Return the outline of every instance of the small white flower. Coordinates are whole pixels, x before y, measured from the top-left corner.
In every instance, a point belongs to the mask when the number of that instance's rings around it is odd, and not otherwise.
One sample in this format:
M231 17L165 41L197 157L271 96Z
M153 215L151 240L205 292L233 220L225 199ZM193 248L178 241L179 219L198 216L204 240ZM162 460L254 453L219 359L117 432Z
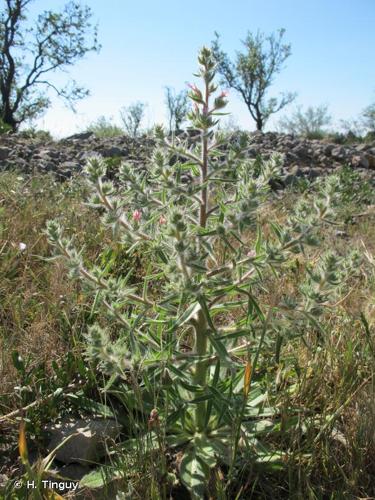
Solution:
M26 251L27 245L25 243L21 242L20 242L18 246L19 249L22 253L25 249Z

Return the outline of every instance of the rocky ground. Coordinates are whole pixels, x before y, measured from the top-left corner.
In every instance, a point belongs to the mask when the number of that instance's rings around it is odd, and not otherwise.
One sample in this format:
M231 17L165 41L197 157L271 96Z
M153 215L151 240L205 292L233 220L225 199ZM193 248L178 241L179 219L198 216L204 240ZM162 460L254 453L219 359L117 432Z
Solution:
M53 172L61 179L68 178L81 171L87 157L94 153L99 154L106 158L117 157L141 164L146 163L154 144L154 140L147 138L133 139L125 135L111 138L98 138L90 132L75 135L59 141L44 141L26 138L21 135L0 135L0 170L17 169L25 173L40 172ZM287 182L299 177L306 177L314 178L325 173L330 172L343 165L348 165L360 171L363 176L375 178L375 142L366 144L339 145L317 140L309 140L294 136L269 132L265 133L250 133L251 145L249 149L249 157L255 157L259 154L266 156L274 151L285 153L284 174Z

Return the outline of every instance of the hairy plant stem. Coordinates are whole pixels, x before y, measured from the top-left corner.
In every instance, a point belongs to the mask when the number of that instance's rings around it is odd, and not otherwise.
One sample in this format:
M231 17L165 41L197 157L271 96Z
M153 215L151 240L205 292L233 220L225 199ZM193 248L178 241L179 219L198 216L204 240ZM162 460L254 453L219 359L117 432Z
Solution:
M208 205L208 189L205 184L207 179L208 171L208 143L207 128L203 128L201 134L202 155L201 160L201 182L202 188L201 195L200 214L199 223L202 228L206 228ZM195 335L195 351L197 355L205 357L207 353L208 342L207 331L208 327L206 318L204 313L201 309L197 314L197 318L194 323ZM197 362L194 378L195 384L204 388L207 380L207 373L208 365L207 360ZM196 427L198 432L203 432L206 424L206 402L200 402L197 406L195 415ZM208 115L209 95L209 83L206 78L205 91L205 103L203 111L203 115Z
M207 180L208 170L208 143L207 128L203 128L201 136L202 148L201 175L201 182L202 188L201 195L200 218L200 226L204 228L206 227L207 220L208 202L208 189L205 184ZM203 114L207 116L208 115L209 95L209 84L206 79L205 92L205 103L204 107Z

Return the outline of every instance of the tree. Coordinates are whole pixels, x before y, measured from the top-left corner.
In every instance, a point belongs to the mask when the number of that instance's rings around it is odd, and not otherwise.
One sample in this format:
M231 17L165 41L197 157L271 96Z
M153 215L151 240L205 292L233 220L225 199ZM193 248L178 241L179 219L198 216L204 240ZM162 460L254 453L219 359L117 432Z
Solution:
M120 111L121 120L122 120L126 133L130 136L134 138L138 136L141 122L144 116L144 112L147 104L137 101L139 102L134 103L127 107L123 107Z
M189 102L188 93L185 91L180 91L177 95L171 87L165 87L165 100L167 108L168 116L169 132L180 130L181 125L185 119L190 107Z
M248 31L246 39L242 42L245 47L245 53L237 52L235 62L232 62L228 56L220 47L219 34L215 33L215 39L212 43L212 48L219 72L222 78L221 83L237 91L244 101L252 117L256 123L257 130L262 130L270 115L279 111L295 99L296 93L283 93L279 99L274 97L267 99L267 94L276 74L280 72L286 59L291 55L291 44L282 44L285 29L280 29L277 35L273 34L266 36L262 33L258 32L254 35Z
M328 107L325 105L315 107L310 106L304 111L300 105L291 116L282 118L279 122L279 128L283 131L293 134L300 135L311 138L323 136L322 135L326 132L325 127L331 123L332 119L328 112Z
M374 132L375 130L375 102L364 109L362 113L362 122L365 128L370 132Z
M51 89L74 109L74 102L88 95L88 91L73 81L64 88L55 86L50 80L49 76L58 70L64 70L91 51L98 51L100 47L97 40L97 27L92 27L90 20L92 16L91 8L70 0L59 13L48 9L40 14L31 29L26 15L28 5L34 0L3 0L5 5L0 14L0 118L15 132L21 123L27 120L36 118L50 106L50 100L46 90Z
M365 108L357 118L353 118L348 120L341 120L341 126L347 134L355 138L367 138L372 140L375 132L375 102Z

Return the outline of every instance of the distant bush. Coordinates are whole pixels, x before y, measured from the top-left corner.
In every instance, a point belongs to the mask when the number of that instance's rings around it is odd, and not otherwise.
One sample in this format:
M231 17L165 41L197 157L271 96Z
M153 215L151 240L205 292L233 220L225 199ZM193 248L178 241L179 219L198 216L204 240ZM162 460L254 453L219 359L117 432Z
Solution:
M129 136L134 138L138 136L140 132L140 128L146 106L146 104L139 101L126 107L121 108L120 113L121 119L123 123L125 131Z
M344 130L349 140L348 142L371 142L375 141L375 102L365 108L362 112L358 118L351 119L345 120L341 120L341 126Z
M362 113L362 118L364 127L370 132L373 132L375 135L375 103L374 103L365 108L365 109Z
M324 135L323 139L327 142L329 142L342 145L349 144L358 143L362 142L362 138L361 137L356 135L352 132L344 132L346 133L334 131L336 132L331 132Z
M303 136L310 139L322 139L327 133L326 126L331 123L332 117L329 115L327 106L321 105L322 106L314 107L310 106L304 111L300 105L291 116L280 119L279 124L279 130L284 132Z
M38 139L42 141L50 141L54 140L50 132L46 130L38 130L34 127L30 127L30 128L22 130L18 135L19 135L26 138L34 139Z
M364 138L364 142L375 142L375 129L374 131L370 131L366 134Z
M167 107L169 132L175 131L181 129L181 124L186 120L187 114L190 108L190 104L187 91L181 91L176 94L174 90L170 87L165 87L165 102Z
M112 123L110 119L108 119L104 116L100 116L97 120L93 122L88 126L87 130L93 132L96 137L114 137L124 135L124 132L122 128Z

